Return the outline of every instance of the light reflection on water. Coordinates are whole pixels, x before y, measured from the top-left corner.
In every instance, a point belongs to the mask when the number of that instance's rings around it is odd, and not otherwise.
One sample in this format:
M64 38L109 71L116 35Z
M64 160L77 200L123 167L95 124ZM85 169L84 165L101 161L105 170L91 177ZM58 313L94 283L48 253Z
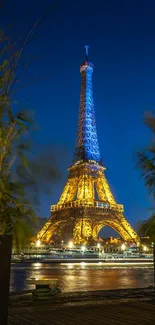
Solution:
M65 264L48 264L37 263L27 264L22 263L22 264L12 264L11 276L10 291L22 291L33 288L32 286L26 283L26 279L31 277L42 278L57 278L60 280L60 284L61 290L65 292L69 292L95 290L101 290L125 288L144 287L148 286L153 285L153 268L149 268L146 266L127 266L129 267L121 266L115 266L107 267L100 264L96 265L90 265L86 263L82 263L78 265L74 265L73 263Z

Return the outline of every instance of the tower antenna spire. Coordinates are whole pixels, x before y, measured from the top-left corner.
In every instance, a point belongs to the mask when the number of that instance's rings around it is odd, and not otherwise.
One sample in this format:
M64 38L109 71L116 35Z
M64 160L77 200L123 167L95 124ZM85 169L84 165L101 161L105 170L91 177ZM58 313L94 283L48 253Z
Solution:
M89 46L87 45L83 46L85 47L85 59L88 63L88 50Z

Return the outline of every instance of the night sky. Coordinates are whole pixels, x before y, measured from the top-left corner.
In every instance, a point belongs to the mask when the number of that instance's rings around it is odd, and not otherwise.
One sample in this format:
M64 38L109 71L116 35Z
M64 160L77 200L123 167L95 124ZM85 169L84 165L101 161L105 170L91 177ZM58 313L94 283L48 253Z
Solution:
M47 0L41 1L33 0L21 1L9 0L1 21L3 26L9 22L13 23L14 35L19 36L24 35L39 16L46 16L37 29L35 37L26 50L25 57L40 57L26 70L25 77L29 80L34 80L31 84L19 91L16 98L23 103L27 103L28 107L36 112L36 118L40 127L35 136L36 141L41 144L49 145L54 144L64 156L61 160L61 167L63 178L60 183L53 187L53 192L50 198L43 195L40 215L49 217L49 208L52 203L56 203L63 188L67 172L67 168L71 164L75 142L79 102L81 79L79 67L84 60L84 45L89 44L89 58L94 64L93 80L97 127L100 149L106 169L106 175L114 195L118 203L124 204L126 216L134 227L136 222L149 216L151 212L149 209L153 204L145 188L139 172L136 168L135 156L137 151L145 146L151 140L151 134L143 123L144 111L153 110L155 102L155 1L147 0L118 0L100 1L102 0L55 1L55 7L50 11L52 2Z

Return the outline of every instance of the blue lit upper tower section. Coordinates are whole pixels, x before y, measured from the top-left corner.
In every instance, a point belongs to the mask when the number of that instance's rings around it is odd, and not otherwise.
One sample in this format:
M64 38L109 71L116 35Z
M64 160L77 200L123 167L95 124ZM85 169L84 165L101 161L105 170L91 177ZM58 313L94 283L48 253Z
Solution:
M93 64L88 61L88 46L85 46L86 51L85 62L80 66L80 70L82 77L82 81L80 98L80 102L78 122L78 126L75 151L73 162L84 160L83 161L93 160L97 162L101 162L101 158L99 148L97 134L95 116L93 97L92 77L93 69Z

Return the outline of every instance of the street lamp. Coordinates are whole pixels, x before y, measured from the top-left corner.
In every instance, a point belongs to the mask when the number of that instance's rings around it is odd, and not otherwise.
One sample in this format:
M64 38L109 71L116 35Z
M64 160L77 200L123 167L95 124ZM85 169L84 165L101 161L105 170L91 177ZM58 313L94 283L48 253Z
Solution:
M147 251L147 247L146 244L143 248L144 251Z
M121 245L122 252L123 251L125 251L126 247L124 243Z
M84 253L86 249L86 247L84 246L82 246L81 249Z
M41 244L41 242L39 238L36 242L36 247L38 247L39 248Z
M39 248L41 244L41 242L39 238L36 242L37 252L37 256L39 253Z
M71 240L69 243L69 248L73 248L73 242Z

